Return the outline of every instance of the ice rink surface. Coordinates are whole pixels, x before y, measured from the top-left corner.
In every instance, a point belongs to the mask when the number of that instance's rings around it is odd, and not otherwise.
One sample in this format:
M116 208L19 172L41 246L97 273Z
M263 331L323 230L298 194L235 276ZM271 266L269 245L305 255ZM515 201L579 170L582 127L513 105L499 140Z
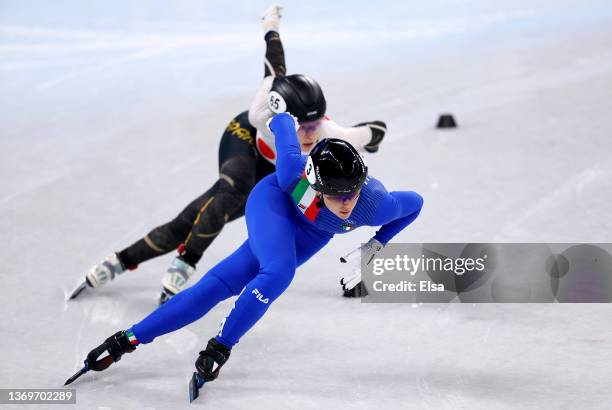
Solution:
M80 366L87 352L113 333L140 320L155 307L161 277L171 259L171 254L144 264L89 297L66 304L65 294L91 265L168 220L217 180L217 143L228 120L248 106L262 78L264 45L258 19L268 2L179 1L30 2L0 1L0 247L2 299L0 388L58 388ZM537 0L533 1L423 0L408 2L355 2L350 6L319 1L286 2L281 28L289 73L305 72L324 86L330 116L344 126L375 119L385 120L390 130L378 154L367 156L371 172L392 189L414 189L426 198L420 218L394 240L401 242L611 242L612 4L608 1ZM145 346L104 372L84 376L76 382L78 409L165 409L190 408L245 409L418 409L609 408L612 401L612 311L608 304L430 304L367 304L340 298L338 257L372 235L372 228L338 238L299 271L293 284L235 349L219 380L205 388L200 399L189 406L186 387L196 357L232 305L228 300L198 322ZM245 239L244 219L228 224L200 262L196 279ZM441 112L453 112L461 128L443 132L432 127Z

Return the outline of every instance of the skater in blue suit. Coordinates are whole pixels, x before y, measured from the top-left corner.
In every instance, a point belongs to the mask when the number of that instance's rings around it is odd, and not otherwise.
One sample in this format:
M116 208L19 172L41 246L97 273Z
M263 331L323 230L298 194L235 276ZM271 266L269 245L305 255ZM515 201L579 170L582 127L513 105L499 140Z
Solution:
M207 348L201 352L196 362L197 372L207 381L214 380L229 357L231 349L262 317L275 300L285 291L292 281L297 267L303 264L327 244L335 234L346 233L361 226L381 226L374 237L362 247L368 258L374 257L394 236L416 219L423 205L422 197L413 191L387 192L381 182L370 176L361 156L348 142L337 139L324 139L317 144L308 156L302 155L296 132L296 120L286 112L272 117L268 127L274 134L277 153L276 172L262 179L251 192L246 205L246 220L249 237L239 248L205 274L198 283L180 293L127 330L118 332L89 354L85 363L89 369L102 370L121 358L122 354L133 351L138 344L152 342L156 337L176 330L200 318L221 301L239 295L232 310L223 322L218 334L208 342ZM100 361L99 357L106 351L109 355Z

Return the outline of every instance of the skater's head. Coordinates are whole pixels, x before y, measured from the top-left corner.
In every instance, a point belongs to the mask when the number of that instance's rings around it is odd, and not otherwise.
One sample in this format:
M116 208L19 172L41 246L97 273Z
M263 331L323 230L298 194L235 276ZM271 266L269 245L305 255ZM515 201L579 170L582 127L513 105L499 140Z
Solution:
M270 93L268 97L268 106L274 113L289 112L297 118L300 126L298 130L298 135L303 152L309 152L317 141L320 136L321 128L321 123L326 111L326 101L322 90L319 84L313 79L305 75L298 74L276 77L273 82Z
M335 215L341 219L348 219L352 212L358 201L361 189L352 194L348 195L330 195L322 194L323 202L326 208L327 208Z
M309 153L315 145L319 139L321 134L321 128L322 120L314 120L316 121L301 122L297 131L299 141L300 143L302 153Z
M339 139L323 139L317 143L310 153L306 166L305 173L311 186L322 196L325 206L333 213L342 219L347 219L357 203L362 186L366 179L368 170L362 157L350 143Z

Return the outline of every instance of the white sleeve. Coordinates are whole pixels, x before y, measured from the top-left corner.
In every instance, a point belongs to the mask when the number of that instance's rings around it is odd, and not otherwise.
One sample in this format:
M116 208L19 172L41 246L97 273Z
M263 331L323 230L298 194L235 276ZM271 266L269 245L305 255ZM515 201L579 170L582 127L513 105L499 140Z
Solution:
M272 76L266 76L264 79L260 88L257 92L253 101L249 109L248 118L250 123L260 132L266 133L267 129L266 122L275 114L269 109L267 99L269 93L271 88L274 77Z
M350 127L345 128L339 125L335 122L331 120L324 120L323 126L324 126L323 134L325 137L342 139L348 142L359 150L363 150L364 146L370 142L372 138L372 132L368 126Z

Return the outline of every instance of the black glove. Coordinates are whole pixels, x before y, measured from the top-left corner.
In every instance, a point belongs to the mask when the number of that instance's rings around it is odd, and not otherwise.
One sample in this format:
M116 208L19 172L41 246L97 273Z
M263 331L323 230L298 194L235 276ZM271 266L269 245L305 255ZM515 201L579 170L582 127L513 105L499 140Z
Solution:
M217 378L221 367L222 367L229 358L231 350L222 344L216 341L214 337L208 341L206 349L199 352L199 356L195 363L195 366L198 373L205 381L212 381Z
M89 369L96 371L102 371L109 367L112 363L120 360L123 354L133 352L136 348L131 345L124 331L119 331L112 336L106 339L102 344L91 351L87 356L86 362ZM98 361L99 357L107 351L108 355Z
M352 288L348 289L342 281L341 282L343 290L343 296L346 297L364 297L368 295L368 292L366 287L363 282L364 281L360 281L357 285Z
M355 127L362 126L367 126L370 128L372 135L371 141L363 147L368 152L373 153L377 152L382 141L387 131L387 127L385 123L381 121L372 121L370 122L364 122L356 125Z

